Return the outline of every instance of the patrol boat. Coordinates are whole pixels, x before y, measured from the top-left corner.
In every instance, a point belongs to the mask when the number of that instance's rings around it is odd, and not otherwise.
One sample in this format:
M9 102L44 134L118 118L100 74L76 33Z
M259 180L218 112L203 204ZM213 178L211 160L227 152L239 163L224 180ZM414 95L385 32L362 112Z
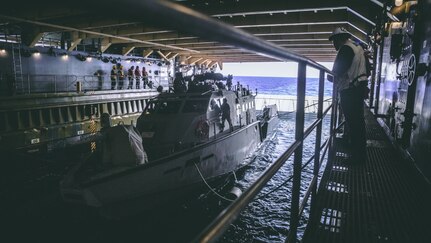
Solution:
M228 177L247 164L246 158L252 154L274 126L278 119L275 105L266 107L258 120L256 116L255 96L249 89L237 87L233 90L221 89L213 92L211 85L199 85L184 93L163 93L149 101L144 111L138 120L136 128L123 126L111 127L102 132L103 141L102 152L93 154L90 159L71 170L61 183L61 193L66 202L77 203L99 208L102 215L110 217L118 217L164 204L179 203L193 195L197 195L209 186L217 186ZM232 122L232 129L224 129L220 122L220 107L224 98L230 106L230 115ZM106 164L106 150L112 155ZM122 133L124 139L112 138ZM130 141L132 146L125 148Z

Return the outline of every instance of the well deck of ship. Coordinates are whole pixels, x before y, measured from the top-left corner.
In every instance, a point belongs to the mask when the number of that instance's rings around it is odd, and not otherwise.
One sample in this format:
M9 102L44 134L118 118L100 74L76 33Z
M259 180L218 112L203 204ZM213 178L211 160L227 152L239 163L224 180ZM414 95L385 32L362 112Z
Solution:
M407 162L399 152L395 149L383 130L370 111L366 109L367 159L365 163L357 165L348 163L346 145L341 138L336 138L332 152L329 156L328 163L318 190L316 204L312 211L309 223L303 238L303 242L344 242L430 242L431 238L430 222L431 218L431 192L429 184L424 180L412 163Z

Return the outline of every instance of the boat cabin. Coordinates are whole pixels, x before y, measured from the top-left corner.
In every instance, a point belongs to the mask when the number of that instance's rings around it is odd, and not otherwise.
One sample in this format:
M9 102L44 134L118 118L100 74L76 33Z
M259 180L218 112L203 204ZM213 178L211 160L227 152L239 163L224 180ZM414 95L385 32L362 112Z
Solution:
M223 129L221 122L221 106L225 97L230 107L230 115L233 127L233 130L256 121L254 94L253 96L248 89L234 91L226 90L209 91L202 93L183 93L179 94L171 93L164 93L149 101L144 111L138 120L137 127L141 134L143 139L144 148L147 152L150 160L154 159L198 145L228 134L230 129ZM228 128L229 124L226 120L224 126Z

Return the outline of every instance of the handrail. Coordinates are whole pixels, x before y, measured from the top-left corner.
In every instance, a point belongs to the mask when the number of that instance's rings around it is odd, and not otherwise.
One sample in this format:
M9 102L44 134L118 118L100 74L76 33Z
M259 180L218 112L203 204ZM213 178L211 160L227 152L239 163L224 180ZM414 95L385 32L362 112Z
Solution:
M79 87L84 91L99 90L111 90L111 75L107 74L101 75L78 75L56 74L23 74L23 81L21 85L17 84L16 83L15 92L19 94L48 93L74 92L78 89L77 84L79 81L83 85ZM127 87L128 82L128 75L124 75L125 79L124 82L124 86ZM149 78L142 78L141 80L144 82ZM135 82L137 78L133 77L133 82ZM148 82L145 86L149 88ZM143 87L143 84L140 86Z

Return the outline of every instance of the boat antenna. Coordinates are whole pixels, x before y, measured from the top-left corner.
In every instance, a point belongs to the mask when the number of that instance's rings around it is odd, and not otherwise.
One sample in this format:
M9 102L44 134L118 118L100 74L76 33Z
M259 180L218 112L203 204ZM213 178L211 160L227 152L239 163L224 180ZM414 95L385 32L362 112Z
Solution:
M212 92L212 90L208 90L208 91L201 93L201 95L205 95L211 92Z

